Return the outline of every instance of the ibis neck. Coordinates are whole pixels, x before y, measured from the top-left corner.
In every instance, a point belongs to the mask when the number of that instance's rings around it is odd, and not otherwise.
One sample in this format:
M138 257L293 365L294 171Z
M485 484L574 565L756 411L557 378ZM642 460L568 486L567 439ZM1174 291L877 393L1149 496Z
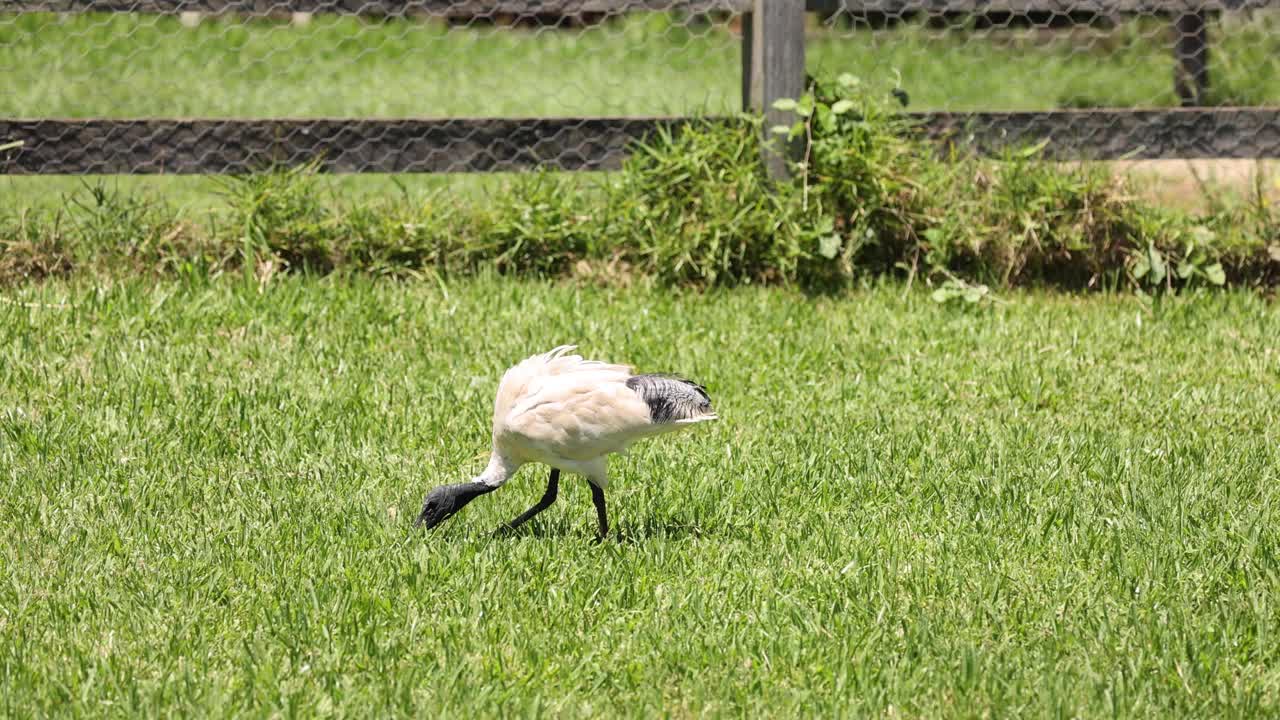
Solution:
M476 478L474 482L488 486L495 489L501 486L514 475L520 464L505 457L498 452L494 452L486 469Z
M471 482L448 486L456 499L455 512L476 498L497 489L498 488L477 482Z

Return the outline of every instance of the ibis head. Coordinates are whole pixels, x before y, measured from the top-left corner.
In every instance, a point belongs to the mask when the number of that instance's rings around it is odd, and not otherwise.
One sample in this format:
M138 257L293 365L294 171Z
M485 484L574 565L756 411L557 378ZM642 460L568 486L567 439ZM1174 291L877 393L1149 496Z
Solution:
M479 482L469 482L436 487L426 496L422 510L415 524L430 529L440 524L458 512L467 504L479 496L495 490L495 487Z

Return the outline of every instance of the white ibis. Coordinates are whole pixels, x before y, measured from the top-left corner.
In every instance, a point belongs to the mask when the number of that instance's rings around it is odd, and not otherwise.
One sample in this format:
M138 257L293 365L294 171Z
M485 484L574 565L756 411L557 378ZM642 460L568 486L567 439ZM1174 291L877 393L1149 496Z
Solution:
M495 402L492 433L492 453L486 470L470 482L441 486L430 491L415 524L433 528L462 509L467 503L504 485L524 463L541 463L551 466L549 482L540 501L498 530L513 531L556 501L560 471L580 474L588 480L597 512L600 538L607 536L608 524L604 491L608 484L607 455L625 452L635 441L717 419L705 388L689 380L665 374L633 374L628 366L590 360L567 353L577 346L560 346L544 354L535 355L510 368L501 378Z

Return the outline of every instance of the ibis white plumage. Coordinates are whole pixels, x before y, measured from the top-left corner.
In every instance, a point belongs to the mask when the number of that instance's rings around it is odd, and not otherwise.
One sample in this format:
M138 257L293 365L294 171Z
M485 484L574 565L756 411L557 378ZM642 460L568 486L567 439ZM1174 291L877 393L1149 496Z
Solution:
M523 464L542 463L552 467L546 491L536 505L499 529L514 530L556 501L560 471L583 475L589 482L598 518L600 538L609 533L604 491L608 484L607 459L610 454L623 453L638 440L717 419L705 388L690 380L667 374L634 374L629 366L585 359L571 353L577 346L567 345L530 357L509 369L501 379L495 400L490 461L483 473L470 482L437 487L428 494L416 523L430 528L439 525L477 497L502 487Z

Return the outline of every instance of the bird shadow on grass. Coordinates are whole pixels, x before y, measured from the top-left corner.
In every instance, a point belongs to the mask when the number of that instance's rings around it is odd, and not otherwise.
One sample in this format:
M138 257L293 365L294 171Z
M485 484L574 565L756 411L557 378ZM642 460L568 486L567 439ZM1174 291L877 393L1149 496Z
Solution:
M636 543L651 540L680 540L692 538L742 539L749 537L748 527L736 524L716 525L692 522L678 518L651 516L638 521L622 521L611 527L605 542L624 544ZM535 520L514 531L495 532L494 537L499 540L524 537L545 538L572 538L576 537L596 539L595 528L566 520L539 522Z

